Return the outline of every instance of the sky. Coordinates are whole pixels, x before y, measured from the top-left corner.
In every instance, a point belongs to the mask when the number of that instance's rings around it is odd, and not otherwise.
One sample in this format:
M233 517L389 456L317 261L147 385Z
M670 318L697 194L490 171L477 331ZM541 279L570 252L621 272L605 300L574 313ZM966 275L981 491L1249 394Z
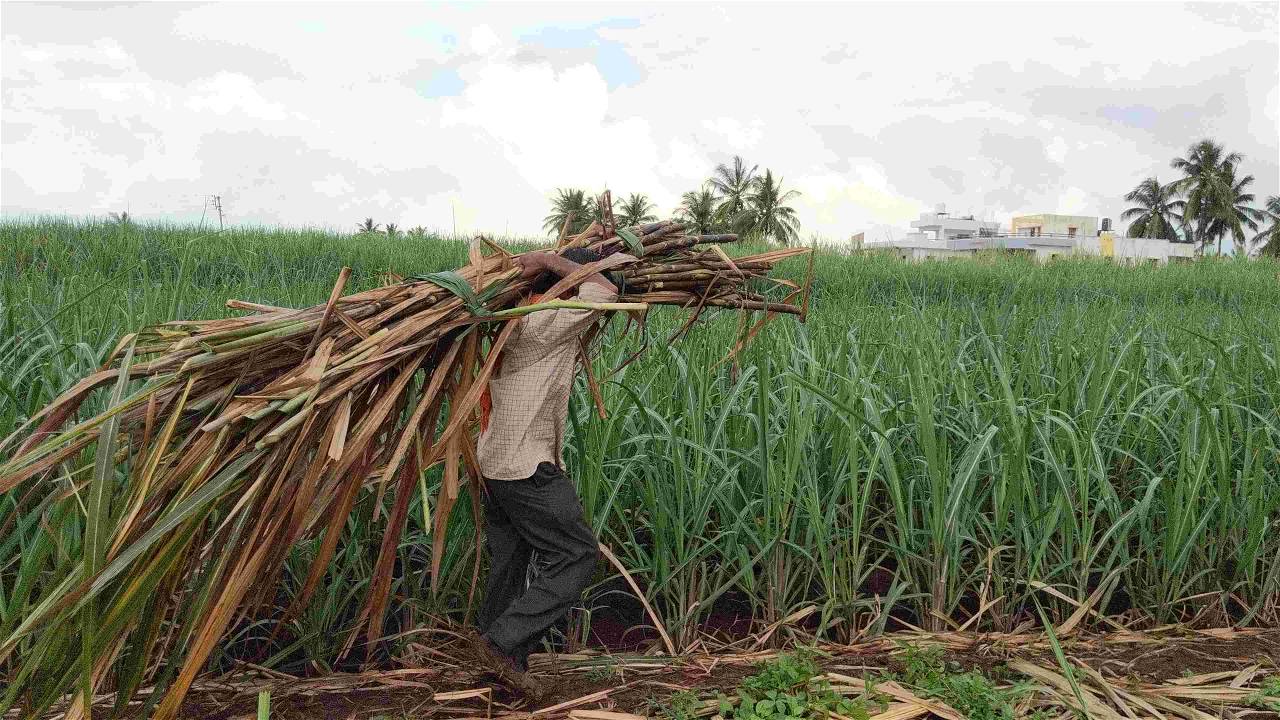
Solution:
M918 214L944 202L950 211L1006 222L1012 215L1045 211L1118 218L1126 192L1148 175L1172 181L1170 160L1207 135L1244 154L1259 197L1280 192L1280 27L1277 4L1076 3L816 4L787 3L361 4L4 4L0 6L0 215L103 215L126 210L136 219L199 222L218 194L228 223L353 230L362 218L448 232L538 235L557 187L648 194L663 217L735 153L783 178L807 238L841 241L865 229L869 241L899 236Z

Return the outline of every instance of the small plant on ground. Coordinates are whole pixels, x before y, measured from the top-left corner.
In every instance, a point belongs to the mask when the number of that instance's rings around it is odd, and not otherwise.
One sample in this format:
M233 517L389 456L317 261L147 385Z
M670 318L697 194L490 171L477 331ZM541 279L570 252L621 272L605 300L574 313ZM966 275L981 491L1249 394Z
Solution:
M696 693L692 691L684 691L675 694L664 700L652 698L648 701L650 711L649 715L667 720L695 720L701 704Z
M989 678L977 670L963 671L957 664L944 662L941 648L924 648L908 646L904 660L904 670L896 679L925 695L942 700L971 720L1010 720L1014 719L1013 702L1026 691L1016 685L1010 688L1000 688Z
M811 653L801 652L796 654L783 655L761 666L757 674L745 679L737 691L736 697L720 696L718 717L727 720L797 720L827 718L833 713L844 717L864 720L870 716L861 702L847 698L834 691L828 681L820 676L821 672Z
M1273 674L1263 680L1257 692L1250 694L1246 700L1247 704L1259 709L1275 712L1280 712L1280 674Z
M592 667L587 673L586 678L593 682L604 682L614 679L619 676L618 669L611 663L602 663Z

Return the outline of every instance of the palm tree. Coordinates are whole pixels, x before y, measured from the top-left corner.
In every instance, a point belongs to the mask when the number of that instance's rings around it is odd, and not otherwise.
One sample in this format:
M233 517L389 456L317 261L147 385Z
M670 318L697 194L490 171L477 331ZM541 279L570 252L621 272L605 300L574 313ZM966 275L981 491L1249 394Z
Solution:
M643 193L632 193L620 204L617 222L620 227L628 227L655 221L657 219L653 212L656 208Z
M386 235L389 237L396 237L398 233L398 225L393 223L388 223L385 228Z
M119 213L109 213L110 221L116 225L125 226L132 224L132 219L127 211L123 211Z
M709 182L712 188L719 196L721 201L717 209L718 218L723 223L735 226L743 225L747 219L744 214L747 209L748 195L751 193L758 165L747 168L746 163L740 156L734 155L732 169L722 163L717 165Z
M591 221L593 212L592 208L596 203L587 199L585 192L581 190L561 188L557 190L557 196L553 201L551 214L545 217L543 227L550 235L559 235L567 217L572 216L569 229L569 233L576 233L586 228Z
M771 170L766 170L766 175L756 178L751 192L747 198L749 206L747 212L750 217L750 231L767 241L773 239L784 245L798 238L799 223L795 210L786 204L790 200L800 195L794 190L782 191L781 178L775 180Z
M1270 225L1266 230L1258 232L1252 239L1260 255L1269 255L1280 259L1280 196L1269 196L1266 201L1265 209L1259 213L1263 218L1270 221Z
M716 198L714 194L709 188L704 186L701 190L687 192L682 195L681 204L677 211L677 215L684 224L699 233L710 233L717 227L716 218Z
M373 218L366 218L363 222L357 224L358 233L375 233L380 231L380 225L374 222Z
M1241 253L1245 251L1245 227L1256 232L1265 216L1262 212L1251 206L1256 197L1248 189L1255 179L1251 174L1237 180L1235 176L1235 166L1225 164L1220 177L1226 191L1216 198L1217 202L1212 209L1212 219L1208 231L1208 236L1218 238L1218 254L1222 255L1222 238L1229 234L1233 240L1234 250Z
M1151 177L1142 181L1130 192L1123 197L1127 201L1139 204L1124 211L1120 217L1124 220L1132 220L1127 231L1130 237L1149 238L1160 238L1175 241L1179 240L1177 228L1183 223L1180 211L1185 202L1175 199L1177 192L1174 184L1161 185L1156 177Z
M1176 157L1171 164L1174 169L1182 171L1185 176L1175 184L1177 190L1186 194L1184 213L1188 226L1193 230L1192 238L1200 247L1202 252L1213 239L1210 230L1217 213L1230 189L1230 185L1223 177L1225 171L1232 171L1243 159L1239 153L1227 153L1222 145L1206 138L1189 147L1187 157Z
M426 228L422 226L416 226L407 231L407 235L411 237L418 238L422 238L426 236L427 232Z

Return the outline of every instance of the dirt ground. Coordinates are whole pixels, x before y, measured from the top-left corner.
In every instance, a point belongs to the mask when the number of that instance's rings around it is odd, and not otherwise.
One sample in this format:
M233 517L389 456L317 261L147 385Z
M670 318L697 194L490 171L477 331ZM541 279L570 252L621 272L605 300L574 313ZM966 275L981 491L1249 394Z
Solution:
M258 690L271 690L272 720L399 720L411 718L542 717L589 718L591 709L651 716L653 705L689 689L703 698L730 692L761 663L777 655L775 650L667 658L659 656L582 654L534 657L531 668L551 690L550 696L534 708L468 667L464 656L452 660L448 647L426 650L434 660L392 669L302 679L247 668L232 676L198 683L183 708L183 717L216 720L255 719ZM1222 697L1240 697L1280 667L1280 631L1195 631L1173 629L1152 633L1121 633L1065 639L1063 648L1072 667L1096 670L1099 686L1094 695L1103 701L1116 695L1110 688L1156 697L1162 703L1179 702L1213 710L1196 692L1218 698L1220 713L1212 712L1206 717L1278 717L1237 702L1241 712L1231 713ZM1027 662L1048 672L1047 697L1055 694L1052 674L1062 669L1046 638L1031 636L900 633L853 645L823 647L822 669L844 676L867 677L899 669L906 646L941 646L948 665L962 669L1006 670L1010 663ZM1231 696L1228 680L1240 685ZM1170 717L1179 716L1178 708L1168 708Z
M1274 670L1280 669L1280 630L1253 636L1224 637L1208 640L1195 636L1172 640L1164 643L1136 644L1119 643L1108 646L1104 643L1095 651L1086 650L1072 656L1089 667L1114 669L1118 675L1153 683L1182 679L1189 674L1195 675L1236 670L1257 663ZM1051 653L1040 653L1036 658L1040 662L1053 659Z

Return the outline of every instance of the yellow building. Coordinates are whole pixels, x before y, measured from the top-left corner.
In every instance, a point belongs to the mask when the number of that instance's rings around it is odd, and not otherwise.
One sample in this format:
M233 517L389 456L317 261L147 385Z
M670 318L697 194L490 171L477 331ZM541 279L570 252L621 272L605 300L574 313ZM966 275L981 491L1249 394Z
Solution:
M1095 238L1098 234L1098 223L1096 217L1049 214L1015 216L1011 222L1013 236L1056 236L1076 238Z

